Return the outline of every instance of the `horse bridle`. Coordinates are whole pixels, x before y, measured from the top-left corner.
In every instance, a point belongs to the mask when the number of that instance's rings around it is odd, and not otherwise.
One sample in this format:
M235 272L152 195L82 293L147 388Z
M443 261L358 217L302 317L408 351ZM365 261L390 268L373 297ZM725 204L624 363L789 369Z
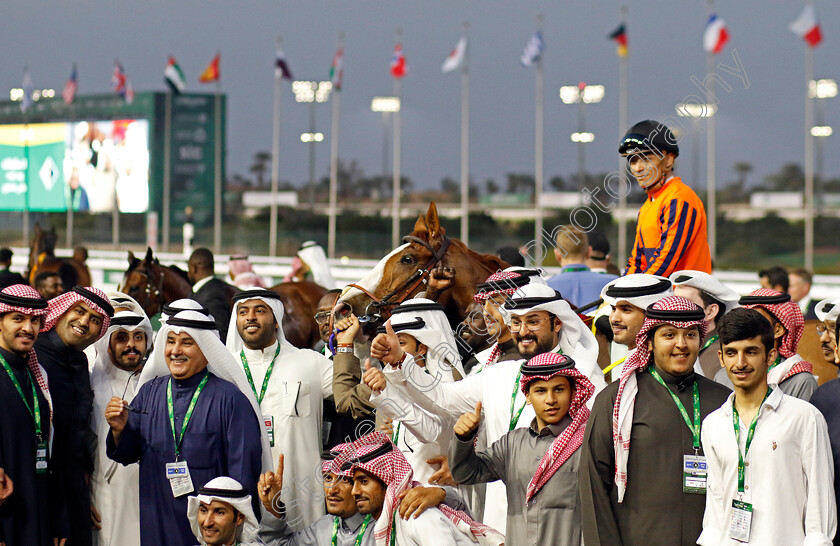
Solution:
M161 310L164 303L162 295L163 289L163 275L160 275L158 280L156 281L151 271L142 270L138 267L133 271L143 276L146 278L145 292L149 299L150 303L158 305L158 312Z
M432 256L422 268L417 270L395 289L380 299L363 287L353 283L346 285L360 290L373 300L368 309L372 307L378 310L378 314L359 317L360 322L374 321L381 316L381 312L385 309L400 305L421 283L426 284L433 268L442 261L451 243L450 239L444 235L442 239L440 247L436 250L427 242L415 236L408 235L402 238L402 243L417 243L431 252Z

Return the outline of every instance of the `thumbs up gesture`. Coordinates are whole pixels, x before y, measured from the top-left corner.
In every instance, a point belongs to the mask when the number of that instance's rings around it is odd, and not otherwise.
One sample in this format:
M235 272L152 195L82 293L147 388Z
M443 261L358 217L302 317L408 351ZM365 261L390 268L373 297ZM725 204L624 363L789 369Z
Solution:
M365 359L365 370L362 379L363 381L373 392L378 393L382 391L386 386L386 379L383 372L372 366L371 363L370 358Z
M454 427L454 432L460 439L465 440L472 437L474 433L478 428L481 420L482 403L479 400L476 404L474 412L469 412L465 413L459 418Z
M374 339L371 345L370 353L372 357L388 364L395 364L402 359L404 352L400 346L399 340L393 328L390 319L385 323L386 332L378 335Z

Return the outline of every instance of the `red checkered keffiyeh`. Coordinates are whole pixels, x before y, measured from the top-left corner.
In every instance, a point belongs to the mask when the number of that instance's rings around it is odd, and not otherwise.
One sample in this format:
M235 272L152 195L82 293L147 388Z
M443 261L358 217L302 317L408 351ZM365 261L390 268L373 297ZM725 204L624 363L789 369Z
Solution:
M778 351L784 358L789 358L795 355L804 330L804 317L797 303L790 301L783 303L772 304L766 303L743 303L742 307L753 309L757 307L761 307L776 318L785 327L785 333L780 340ZM781 293L771 289L761 288L752 292L747 296L754 297L779 297Z
M526 503L532 499L556 472L575 452L582 444L586 425L590 412L586 404L595 391L594 385L576 369L574 361L569 357L551 352L538 354L523 365L520 383L521 390L525 394L528 383L538 379L547 380L558 375L565 376L573 382L574 393L568 413L573 422L556 438L541 460L536 471L527 488ZM544 368L543 372L534 368Z
M344 468L361 469L375 476L384 482L387 487L383 507L374 529L376 544L380 546L387 546L392 533L397 531L392 528L394 514L400 503L399 494L420 484L414 481L412 468L398 448L382 432L373 432L353 442L348 451L352 454L350 459L341 466ZM437 507L461 532L469 532L480 545L499 545L504 543L504 537L492 528L475 521L465 513L442 504Z
M703 311L694 303L680 296L669 296L658 301L647 308L645 322L636 337L636 350L626 361L622 370L613 412L613 440L615 456L615 480L619 503L623 502L628 480L627 473L627 463L629 459L630 439L636 394L639 392L635 373L646 370L651 355L647 345L647 334L662 324L670 324L677 328L688 328L695 326L699 327L701 338L706 335L707 323L702 319ZM697 311L697 320L679 320L680 315ZM670 312L675 314L675 319L651 318L649 314L666 315Z
M473 299L477 303L482 305L492 296L501 294L508 296L513 296L517 289L530 282L529 278L517 272L509 271L500 271L488 277L485 282L479 285Z
M93 287L82 287L76 286L70 291L60 295L49 301L49 310L46 316L44 330L50 330L55 326L61 317L77 303L81 302L103 316L101 328L98 336L95 341L101 339L107 331L110 325L110 320L113 315L113 309L106 294L100 289Z
M21 284L8 286L0 292L0 314L11 312L18 312L28 315L43 317L48 314L47 302L34 288ZM49 387L47 374L38 361L35 350L31 349L28 353L28 367L33 377L49 406L50 416L50 434L52 437L52 402ZM41 325L40 333L47 330L44 320Z

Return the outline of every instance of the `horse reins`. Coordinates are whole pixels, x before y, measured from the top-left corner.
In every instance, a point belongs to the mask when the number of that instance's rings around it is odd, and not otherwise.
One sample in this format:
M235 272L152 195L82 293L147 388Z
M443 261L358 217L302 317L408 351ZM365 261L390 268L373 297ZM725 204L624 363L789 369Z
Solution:
M433 268L442 261L452 241L444 235L439 249L435 250L429 243L415 236L408 235L402 238L402 243L417 243L430 251L432 256L423 268L417 270L395 289L380 299L375 296L368 290L354 283L346 285L358 289L368 296L373 301L371 305L381 310L385 308L394 307L401 304L421 283L425 284ZM392 299L396 294L400 294L398 298L392 301Z
M161 294L163 290L163 275L160 275L159 282L159 287L153 275L149 272L137 268L133 271L147 278L145 292L151 303L156 303L159 307L158 311L162 310L163 302L163 298Z

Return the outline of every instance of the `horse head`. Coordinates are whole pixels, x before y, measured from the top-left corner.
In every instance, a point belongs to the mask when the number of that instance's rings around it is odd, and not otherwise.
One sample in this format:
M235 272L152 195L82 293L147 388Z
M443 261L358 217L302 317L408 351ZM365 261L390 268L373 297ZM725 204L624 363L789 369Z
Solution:
M440 223L436 207L432 201L425 215L420 215L411 233L403 239L403 244L384 257L371 272L359 281L346 287L336 307L338 314L345 314L350 310L366 324L365 332L369 333L388 318L391 309L425 289L432 270L437 267L446 267L456 270L452 287L443 294L439 301L445 308L451 323L456 325L464 317L477 285L494 272L506 268L507 264L494 256L479 254L469 249L460 240L448 238Z
M160 312L164 303L162 294L163 288L163 273L158 261L153 255L152 248L148 248L143 260L138 259L130 250L128 254L129 266L124 275L123 281L118 290L135 299L149 317L153 316Z

